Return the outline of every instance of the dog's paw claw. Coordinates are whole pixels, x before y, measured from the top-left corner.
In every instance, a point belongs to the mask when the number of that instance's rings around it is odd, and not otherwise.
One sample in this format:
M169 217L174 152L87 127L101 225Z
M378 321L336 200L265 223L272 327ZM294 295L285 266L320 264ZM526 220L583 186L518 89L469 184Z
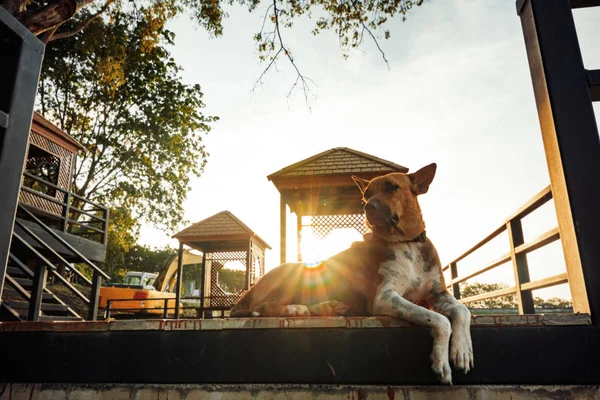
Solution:
M438 378L439 381L443 384L452 385L452 374L450 366L447 360L441 359L443 358L435 357L433 354L431 358L432 360L432 364L431 368Z
M288 305L283 308L282 316L296 317L303 316L310 316L311 314L307 306L303 305Z
M466 375L474 366L473 352L470 338L465 335L463 336L453 336L450 347L451 351L450 352L453 365L456 370L463 371Z

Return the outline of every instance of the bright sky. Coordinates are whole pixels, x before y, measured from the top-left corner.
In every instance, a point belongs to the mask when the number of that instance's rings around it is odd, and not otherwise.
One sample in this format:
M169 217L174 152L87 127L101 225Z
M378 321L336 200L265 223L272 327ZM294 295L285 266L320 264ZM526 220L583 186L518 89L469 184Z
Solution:
M296 76L285 59L264 78L264 84L251 94L252 85L265 67L259 62L252 37L259 29L266 3L251 15L242 7L229 8L222 38L215 39L183 17L170 25L177 35L173 56L184 68L184 82L202 84L206 105L205 113L221 117L204 141L210 154L204 175L192 181L192 189L185 204L186 220L196 222L223 210L230 210L273 247L267 254L267 270L279 264L279 193L266 176L284 167L333 147L350 147L409 167L413 171L431 162L438 162L438 173L428 193L420 198L429 237L435 242L443 263L448 263L503 223L504 219L549 183L520 23L513 1L499 0L433 0L414 10L406 22L392 20L388 25L393 37L380 41L390 65L389 71L373 43L366 39L363 48L344 60L334 33L324 33L317 37L311 36L312 22L299 20L294 28L282 31L301 71L318 85L308 111L300 91L289 99L285 98ZM593 42L600 34L600 10L575 11L586 68L600 68L600 54ZM564 272L560 244L556 243L544 253L530 257L532 280ZM551 203L526 225L526 241L557 225ZM177 244L168 235L144 225L140 242L149 245ZM508 239L503 235L498 249L481 252L479 265L458 266L461 275L508 251ZM479 281L503 281L512 285L512 269L505 267L500 271L482 275ZM296 260L295 216L289 215L288 260ZM567 285L533 294L570 297Z

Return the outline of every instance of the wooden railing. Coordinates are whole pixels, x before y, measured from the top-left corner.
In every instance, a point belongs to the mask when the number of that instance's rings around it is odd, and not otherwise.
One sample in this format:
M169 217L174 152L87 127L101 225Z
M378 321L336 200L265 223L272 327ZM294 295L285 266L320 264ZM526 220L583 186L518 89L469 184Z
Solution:
M560 235L558 227L551 229L529 242L525 242L522 227L522 219L552 199L552 192L549 185L525 204L515 213L507 219L505 223L481 241L444 267L443 271L450 270L451 279L448 283L448 288L452 289L453 295L463 303L468 303L515 294L517 302L519 314L531 314L535 313L532 291L562 284L567 283L568 279L567 272L531 282L529 268L526 256L527 254L559 239ZM460 287L461 283L491 270L511 260L515 279L514 286L472 296L465 298L461 298ZM459 262L497 237L507 230L510 244L510 251L476 271L462 276L458 272Z
M56 221L59 230L104 244L106 244L109 213L107 208L91 201L28 172L23 173L25 183L21 187L21 193L20 202L34 213Z

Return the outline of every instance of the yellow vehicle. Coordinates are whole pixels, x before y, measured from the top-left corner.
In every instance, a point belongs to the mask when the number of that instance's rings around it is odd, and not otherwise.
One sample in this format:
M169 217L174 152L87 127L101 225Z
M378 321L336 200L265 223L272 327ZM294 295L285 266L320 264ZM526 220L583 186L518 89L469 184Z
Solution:
M168 308L168 314L174 314L176 301L176 283L178 259L175 254L167 262L164 268L157 274L153 273L133 271L127 272L123 283L107 283L100 288L99 308L109 309L111 315L126 313L131 314L142 314L165 315L165 302ZM191 254L183 254L183 264L193 264L202 262L202 256Z

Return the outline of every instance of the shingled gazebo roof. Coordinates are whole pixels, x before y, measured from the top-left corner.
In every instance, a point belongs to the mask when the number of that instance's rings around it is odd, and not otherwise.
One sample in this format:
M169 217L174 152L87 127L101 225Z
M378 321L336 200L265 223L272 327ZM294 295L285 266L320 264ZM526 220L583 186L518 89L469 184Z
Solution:
M364 179L369 179L393 172L408 172L408 168L366 153L344 147L338 147L320 153L286 167L272 174L267 177L277 188L291 211L301 215L314 215L362 213L361 194L350 176L354 175Z
M399 172L408 172L408 168L380 158L355 150L345 147L338 147L320 153L286 167L266 177L272 181L285 177L316 176L343 175L359 175L367 173L381 175L382 173Z
M204 252L226 251L240 248L245 249L248 245L248 240L251 239L259 244L264 248L272 249L269 245L253 231L239 219L229 211L225 210L192 225L171 236L180 242Z

